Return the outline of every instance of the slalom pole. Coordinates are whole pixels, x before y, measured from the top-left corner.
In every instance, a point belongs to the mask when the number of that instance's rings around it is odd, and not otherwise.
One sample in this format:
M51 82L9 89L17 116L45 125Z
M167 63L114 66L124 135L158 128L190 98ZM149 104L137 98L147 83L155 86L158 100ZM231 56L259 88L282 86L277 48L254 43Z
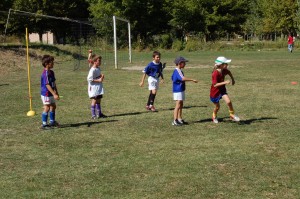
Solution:
M31 91L30 76L30 62L29 57L28 42L28 30L26 26L26 44L27 58L28 74L28 89L29 93L30 107L30 111L27 112L27 116L33 116L35 115L35 111L32 110L32 98Z

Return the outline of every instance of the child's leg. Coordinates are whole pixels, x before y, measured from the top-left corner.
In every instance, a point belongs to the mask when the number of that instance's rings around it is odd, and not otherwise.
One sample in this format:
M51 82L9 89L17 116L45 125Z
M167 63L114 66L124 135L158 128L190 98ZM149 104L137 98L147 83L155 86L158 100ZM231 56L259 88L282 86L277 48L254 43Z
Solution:
M223 99L226 103L229 109L229 111L230 115L234 115L234 111L232 103L228 95L223 95L222 97Z
M173 113L174 120L178 120L179 117L181 117L182 107L183 101L181 100L176 100L176 104L174 110L174 115Z
M154 101L156 96L157 91L158 90L154 89L150 91L150 95L149 98L150 96L150 101L149 105L152 106L154 105Z
M53 124L55 121L55 116L56 104L54 103L52 104L50 104L50 113L49 111L50 119L50 124Z
M99 98L100 99L96 99L96 104L95 109L96 107L97 115L100 117L102 115L101 106L101 99Z
M182 114L183 104L183 100L182 102L180 99L179 104L178 117L177 115L178 120L182 121Z
M150 106L150 102L152 98L152 90L150 90L149 97L148 96L147 106Z
M211 117L216 118L217 118L217 114L220 108L220 106L219 102L213 104L215 105L213 112L213 116Z
M42 115L42 124L43 126L47 125L48 115L48 113L50 109L50 105L46 104L48 105L44 105L44 107Z
M91 113L92 117L96 117L95 109L96 103L96 99L92 98L91 101Z

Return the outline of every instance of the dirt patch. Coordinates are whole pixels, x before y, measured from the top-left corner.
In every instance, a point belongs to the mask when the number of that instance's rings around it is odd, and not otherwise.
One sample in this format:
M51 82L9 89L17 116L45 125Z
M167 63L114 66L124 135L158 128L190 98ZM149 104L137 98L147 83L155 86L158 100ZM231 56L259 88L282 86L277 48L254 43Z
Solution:
M214 67L210 65L188 65L185 70L188 69L211 69ZM122 67L123 70L141 71L145 68L145 67L146 66L131 66L127 67ZM173 69L177 66L173 65L175 66L168 66L163 70L175 70ZM240 68L243 66L230 65L229 68Z
M6 49L0 48L0 75L3 76L7 75L9 73L13 72L26 71L28 66L27 62L27 58L26 49L22 48L18 48ZM35 64L38 62L40 62L40 58L37 56L35 52L31 52L29 55L31 65Z

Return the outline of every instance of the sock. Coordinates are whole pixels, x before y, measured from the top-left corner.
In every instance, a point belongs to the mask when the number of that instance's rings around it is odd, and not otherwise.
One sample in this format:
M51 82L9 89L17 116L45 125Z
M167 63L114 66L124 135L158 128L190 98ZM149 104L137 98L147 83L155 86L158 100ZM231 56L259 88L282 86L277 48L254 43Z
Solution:
M42 115L42 123L43 125L47 125L48 115L48 113L47 112L43 112Z
M95 111L95 105L91 105L91 111L92 117L95 117L96 116Z
M217 118L217 114L215 114L214 111L212 117L215 118Z
M234 115L234 111L232 110L233 111L229 111L230 115L230 116Z
M56 122L55 121L55 112L50 112L52 111L49 112L50 118L50 123Z
M152 92L151 90L148 98L147 105L148 107L150 104L150 102L152 98Z
M152 94L151 92L150 106L153 106L154 104L154 102L156 94Z
M97 103L96 106L96 110L98 114L98 116L101 116L102 114L101 109L101 105Z

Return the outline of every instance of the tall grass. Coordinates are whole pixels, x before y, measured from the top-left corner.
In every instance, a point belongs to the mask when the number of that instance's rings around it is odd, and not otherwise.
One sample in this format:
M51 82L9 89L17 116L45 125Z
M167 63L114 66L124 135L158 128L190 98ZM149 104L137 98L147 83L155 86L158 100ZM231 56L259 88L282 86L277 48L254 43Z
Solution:
M299 84L291 86L291 81L299 81L299 52L289 53L285 51L218 51L178 52L162 51L162 61L168 63L165 72L166 83L161 86L156 99L157 114L144 110L148 92L146 86L141 89L138 85L142 75L141 70L151 59L151 52L135 52L132 70L114 70L112 66L103 66L105 94L102 102L103 110L110 118L95 121L90 119L89 103L86 78L88 72L86 67L75 72L69 62L60 62L64 57L57 56L54 68L60 93L63 97L57 104L57 118L63 128L46 131L39 130L42 106L39 94L39 85L41 66L32 67L31 74L33 108L38 114L33 117L26 117L29 105L26 70L8 73L0 78L1 106L0 119L0 198L278 198L294 199L299 198L300 190L300 162L298 109ZM213 61L219 54L233 59L230 67L236 79L236 85L227 87L237 113L243 121L237 123L231 122L228 117L228 111L223 101L219 113L222 122L216 125L211 122L212 105L209 99L209 91ZM184 70L186 77L192 77L199 80L199 84L187 83L186 100L184 104L183 117L190 124L179 128L171 125L174 104L172 97L170 76L174 67L173 60L179 54L190 60Z

